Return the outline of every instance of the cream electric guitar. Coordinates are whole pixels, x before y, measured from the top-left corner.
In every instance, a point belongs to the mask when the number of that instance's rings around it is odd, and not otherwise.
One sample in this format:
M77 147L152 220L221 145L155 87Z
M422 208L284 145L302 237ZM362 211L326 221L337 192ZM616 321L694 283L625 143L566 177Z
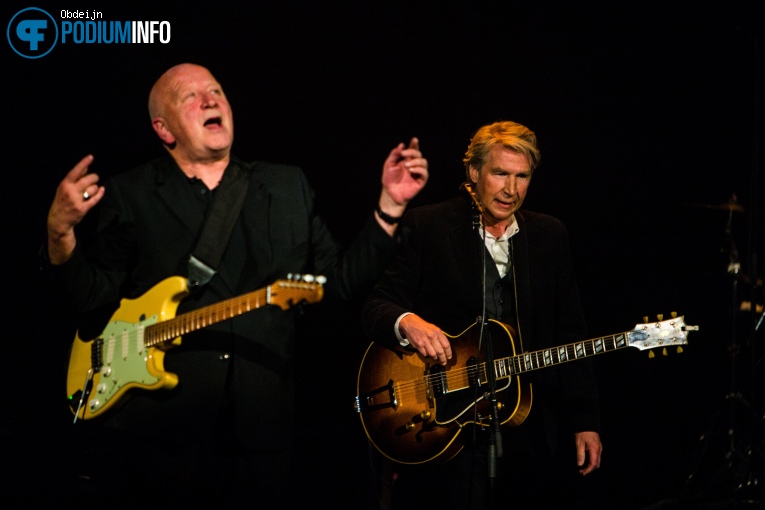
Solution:
M460 334L450 337L453 355L446 366L435 364L410 347L387 348L373 342L366 351L360 367L354 408L359 414L367 437L379 452L393 461L404 464L418 464L430 461L448 461L462 449L461 432L467 424L489 427L493 417L489 399L488 370L493 370L496 382L499 422L512 426L520 425L530 413L532 397L531 387L519 377L527 372L630 347L649 350L686 345L689 331L698 330L698 326L686 326L682 316L671 319L637 325L630 331L532 352L516 354L513 339L515 332L510 326L494 320L487 322L495 358L492 366L487 366L482 349L478 349L480 332L477 324L473 324Z
M132 389L156 390L174 388L178 383L178 376L163 369L165 350L181 344L181 335L192 332L268 305L278 306L285 310L301 303L314 303L322 300L325 278L308 275L288 275L287 279L279 280L264 288L180 315L175 316L179 303L190 293L187 279L179 276L170 277L160 282L137 299L123 299L100 336L93 339L83 339L77 334L71 349L67 380L67 394L76 421L97 418L112 408Z

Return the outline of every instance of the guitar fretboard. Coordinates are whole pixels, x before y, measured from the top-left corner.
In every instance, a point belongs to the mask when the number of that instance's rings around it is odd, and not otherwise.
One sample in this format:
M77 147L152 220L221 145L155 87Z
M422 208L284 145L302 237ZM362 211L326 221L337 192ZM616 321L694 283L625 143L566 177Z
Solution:
M265 287L249 293L226 300L185 313L168 320L146 327L144 335L144 346L154 346L169 341L186 334L232 318L261 307L270 303L270 287Z
M495 373L498 378L508 377L570 361L576 360L627 347L627 332L609 336L587 340L565 345L531 352L500 359L495 361Z

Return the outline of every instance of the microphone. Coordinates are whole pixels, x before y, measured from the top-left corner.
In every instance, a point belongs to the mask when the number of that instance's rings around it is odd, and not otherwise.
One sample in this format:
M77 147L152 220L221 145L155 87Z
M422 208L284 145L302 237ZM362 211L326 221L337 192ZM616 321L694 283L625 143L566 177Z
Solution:
M472 184L468 182L464 182L460 187L460 189L464 190L468 193L471 198L473 202L474 209L473 220L473 229L479 228L480 224L480 217L483 212L483 207L476 195L472 187Z

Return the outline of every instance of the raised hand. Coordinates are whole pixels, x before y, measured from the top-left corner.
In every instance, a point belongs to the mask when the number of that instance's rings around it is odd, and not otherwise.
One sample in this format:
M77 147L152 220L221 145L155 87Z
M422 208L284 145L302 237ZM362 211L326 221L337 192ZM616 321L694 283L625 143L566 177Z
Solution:
M49 258L53 264L60 264L68 260L76 245L76 238L73 229L102 198L105 192L104 187L98 184L99 178L97 174L88 173L88 168L94 159L92 155L87 155L70 170L58 186L55 196L49 211L47 222Z
M379 202L380 209L389 216L398 218L402 215L408 203L423 189L429 177L427 160L422 155L419 148L419 142L418 138L412 138L407 148L402 142L392 150L384 162L382 176L382 189ZM380 224L392 233L393 227Z
M428 164L419 149L419 142L418 138L412 138L407 149L402 143L393 149L385 161L382 175L383 193L387 193L394 204L406 206L411 199L415 197L428 181Z

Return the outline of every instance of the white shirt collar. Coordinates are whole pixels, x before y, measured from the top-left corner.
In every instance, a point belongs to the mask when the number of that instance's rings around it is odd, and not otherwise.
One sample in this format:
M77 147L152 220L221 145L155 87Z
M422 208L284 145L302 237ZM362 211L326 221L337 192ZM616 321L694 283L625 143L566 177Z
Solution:
M516 216L513 214L511 221L502 236L496 238L489 232L484 230L483 228L479 229L480 234L483 236L483 232L485 231L488 237L497 241L503 241L507 240L519 232L519 225L517 221Z

